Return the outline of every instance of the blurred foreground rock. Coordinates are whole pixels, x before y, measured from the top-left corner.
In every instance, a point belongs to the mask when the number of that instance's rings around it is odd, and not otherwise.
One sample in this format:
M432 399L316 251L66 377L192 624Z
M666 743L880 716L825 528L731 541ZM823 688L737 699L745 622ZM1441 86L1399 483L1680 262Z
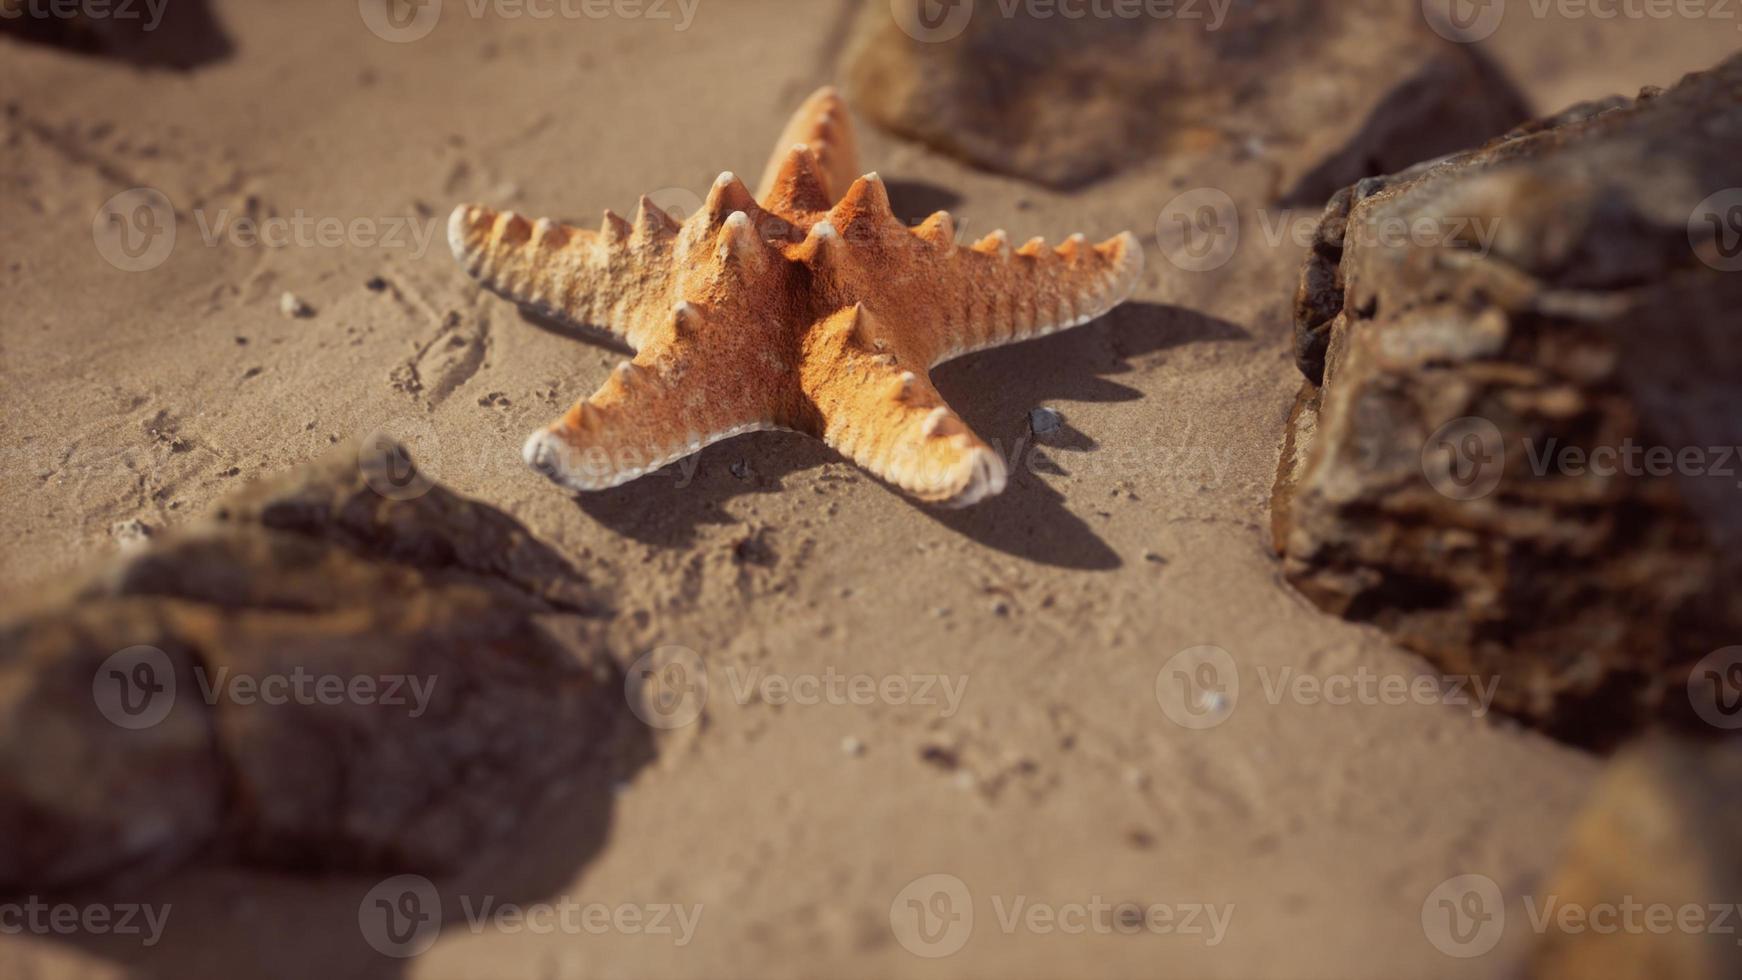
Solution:
M1661 739L1619 755L1577 824L1558 871L1534 901L1545 926L1533 955L1530 974L1533 980L1728 980L1742 975L1742 924L1736 921L1742 907L1742 743L1734 740L1704 744Z
M1066 15L1084 3L1018 4L1007 17L1003 2L934 4L929 0L865 3L847 54L847 80L853 105L882 126L982 167L1059 187L1074 187L1107 176L1144 157L1173 154L1268 159L1278 168L1276 196L1317 205L1343 184L1481 142L1524 119L1523 103L1470 46L1454 44L1431 32L1417 4L1375 0L1279 0L1234 4L1103 4L1105 11L1126 10L1131 16Z
M1742 637L1738 565L1742 550L1742 320L1742 216L1742 126L1742 58L1664 92L1576 107L1467 154L1344 190L1330 203L1302 280L1296 323L1297 359L1308 380L1289 426L1273 503L1274 532L1288 578L1320 607L1383 627L1449 674L1499 678L1498 706L1571 740L1601 746L1654 719L1701 721L1686 684L1691 664Z
M385 443L362 455L350 446L311 466L255 484L219 505L211 519L164 534L0 624L0 884L2 892L58 887L139 865L168 865L210 845L254 863L299 868L447 871L474 855L607 742L625 711L621 680L595 643L595 603L583 578L508 516L421 480L399 448Z
M190 69L228 56L234 47L204 0L113 0L109 2L79 3L68 0L0 0L0 36L96 56L113 58L141 66Z

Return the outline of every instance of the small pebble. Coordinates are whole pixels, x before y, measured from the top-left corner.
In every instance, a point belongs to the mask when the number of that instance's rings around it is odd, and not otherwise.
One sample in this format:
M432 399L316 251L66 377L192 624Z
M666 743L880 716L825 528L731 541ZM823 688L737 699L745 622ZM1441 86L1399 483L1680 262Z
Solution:
M1029 414L1029 420L1031 431L1035 436L1044 436L1057 431L1062 426L1062 416L1055 410L1045 407L1040 407L1032 410Z
M281 314L287 318L304 318L311 317L315 311L308 304L291 292L284 292L281 297L279 306Z
M144 521L137 519L126 520L112 525L111 534L123 548L130 549L142 546L149 537L154 533L154 529Z
M751 478L754 473L745 459L739 459L730 464L730 471L733 476L740 480L747 480Z
M383 278L379 276L373 276L365 284L367 289L373 292L381 292L388 288L388 282Z
M855 736L849 735L843 738L841 744L841 748L844 753L850 756L857 757L863 755L865 748L864 743Z

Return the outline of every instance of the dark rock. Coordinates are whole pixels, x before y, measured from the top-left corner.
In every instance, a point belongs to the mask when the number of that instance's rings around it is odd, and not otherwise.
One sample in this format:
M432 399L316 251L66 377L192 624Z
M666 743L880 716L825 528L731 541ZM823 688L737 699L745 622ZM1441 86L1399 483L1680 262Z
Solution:
M1062 416L1056 410L1043 406L1031 410L1029 414L1029 424L1031 433L1037 436L1046 436L1057 432L1063 424Z
M905 2L864 4L847 56L847 80L854 105L880 125L980 166L1062 188L1083 185L1157 154L1221 155L1228 159L1267 158L1276 164L1279 190L1291 202L1318 203L1339 186L1483 141L1525 118L1522 102L1470 46L1454 44L1433 33L1416 5L1372 0L1331 3L1303 0L1227 5L1225 23L1209 23L1213 5L1168 5L1165 18L1145 12L1157 5L1131 5L1136 16L1067 16L1050 6L1023 4L1010 16L996 3L946 5L944 19L897 21Z
M597 647L599 605L585 579L508 516L425 481L382 482L391 460L348 446L314 465L250 486L219 505L211 519L163 534L0 624L0 855L0 891L55 888L142 864L168 865L201 850L226 852L252 863L301 869L448 871L457 867L613 741L627 708L616 669Z
M1303 274L1296 319L1296 358L1308 380L1291 419L1273 502L1273 529L1289 580L1320 606L1349 618L1379 623L1446 673L1499 678L1498 706L1576 741L1605 744L1656 717L1693 721L1685 686L1690 664L1742 637L1742 594L1737 591L1742 519L1734 448L1742 442L1742 348L1736 328L1742 276L1725 270L1725 249L1742 248L1742 194L1722 196L1742 180L1742 58L1660 94L1577 107L1476 150L1343 192L1333 198Z
M205 0L177 0L173 3L117 2L101 4L50 2L43 0L0 0L0 36L143 66L190 69L227 57L234 47Z
M1742 975L1742 951L1733 920L1742 880L1742 742L1697 743L1666 739L1635 748L1617 757L1575 827L1559 869L1536 899L1549 924L1533 951L1529 974L1534 980L1580 980L1598 976L1615 980L1721 980Z

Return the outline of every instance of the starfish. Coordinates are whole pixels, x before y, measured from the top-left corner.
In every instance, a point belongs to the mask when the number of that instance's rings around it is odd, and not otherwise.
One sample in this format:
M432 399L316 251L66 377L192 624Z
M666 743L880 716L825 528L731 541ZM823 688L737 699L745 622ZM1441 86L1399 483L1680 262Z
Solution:
M856 143L846 107L833 88L822 88L810 97L789 122L754 196L730 171L716 179L703 207L681 224L642 196L633 224L607 210L598 232L468 204L453 211L448 240L457 259L484 287L526 308L568 325L602 330L635 351L597 390L525 442L525 462L570 491L598 490L622 484L722 439L757 430L782 429L810 434L921 501L960 508L1003 491L1005 462L950 409L928 378L929 368L965 353L1038 337L1087 322L1126 300L1142 272L1143 252L1130 232L1091 247L1079 233L1052 249L1037 237L1013 251L1002 229L965 248L947 211L910 228L895 217L878 174L858 175Z

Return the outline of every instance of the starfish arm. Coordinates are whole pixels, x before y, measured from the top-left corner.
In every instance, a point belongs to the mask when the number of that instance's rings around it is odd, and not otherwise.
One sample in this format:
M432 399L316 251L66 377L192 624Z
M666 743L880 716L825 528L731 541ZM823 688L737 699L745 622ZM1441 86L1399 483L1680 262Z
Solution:
M971 352L1041 337L1087 323L1127 300L1141 278L1145 260L1139 242L1129 231L1092 247L1078 234L1054 249L1037 237L1012 252L1003 232L998 230L970 247L949 246L951 254L933 281L939 284L940 299L933 317L928 361L931 366ZM947 215L935 215L915 232L918 237L938 245L953 238Z
M766 200L775 186L790 150L801 143L815 155L828 201L822 205L825 209L841 196L859 173L856 139L845 102L834 87L826 86L815 91L795 113L777 141L755 196L757 200Z
M838 312L813 329L808 340L801 386L814 412L813 433L854 462L923 501L947 507L965 507L1003 491L1007 470L1000 456L970 430L922 373L905 369L894 355L875 352L861 341L876 330L862 304Z
M649 305L665 305L669 298L656 294L668 279L657 271L669 268L679 225L643 196L634 225L607 210L600 231L588 231L545 219L530 221L514 213L472 205L458 206L449 219L449 244L458 262L487 289L532 311L572 326L603 331L638 350L647 340L640 331L634 311Z
M691 304L681 303L659 337L632 360L619 363L596 393L580 401L549 426L530 435L522 454L530 466L571 491L593 491L617 486L699 451L709 444L746 432L780 427L775 393L766 385L747 384L742 377L709 376L697 350L683 356L675 353L683 336L694 337L701 316Z

